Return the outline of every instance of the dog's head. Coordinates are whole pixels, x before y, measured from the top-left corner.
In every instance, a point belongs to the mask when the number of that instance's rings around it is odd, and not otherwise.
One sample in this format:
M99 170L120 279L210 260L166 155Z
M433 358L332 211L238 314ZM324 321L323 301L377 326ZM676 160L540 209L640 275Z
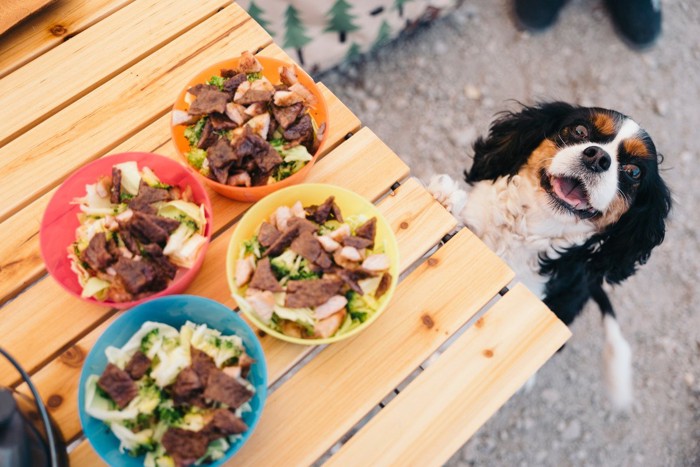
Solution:
M590 267L611 282L619 282L633 273L637 264L643 264L648 258L652 249L664 240L665 221L671 206L670 192L659 175L658 165L661 158L648 134L631 118L612 110L578 107L558 102L523 108L519 113L504 113L492 124L488 137L478 139L474 145L475 154L473 166L465 175L468 183L516 175L529 178L538 188L537 198L560 222L589 223L595 233L585 246Z

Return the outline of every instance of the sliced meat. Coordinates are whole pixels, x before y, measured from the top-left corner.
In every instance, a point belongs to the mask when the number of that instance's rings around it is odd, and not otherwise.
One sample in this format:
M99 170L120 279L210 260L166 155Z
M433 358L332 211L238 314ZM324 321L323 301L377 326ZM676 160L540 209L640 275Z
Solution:
M327 269L332 266L332 262L330 258L314 235L308 231L304 231L292 241L291 248L295 253L299 254L309 261L318 265L323 269Z
M250 51L245 51L241 54L238 69L242 73L257 73L262 71L263 67L257 59Z
M246 124L259 136L266 141L269 131L271 118L269 113L265 112L250 119Z
M181 222L177 220L171 218L155 215L157 216L150 216L151 220L157 225L163 229L170 234L180 226ZM148 214L144 216L149 217Z
M256 102L249 105L245 109L244 113L250 117L259 116L263 114L267 115L269 118L269 114L267 108L267 104L263 102Z
M230 97L228 93L220 91L214 87L214 89L210 88L200 88L197 93L195 99L190 106L188 112L192 115L205 115L213 112L217 112L221 113L225 112L225 107Z
M226 184L232 186L241 186L250 187L252 183L251 179L250 174L244 171L237 171L228 177Z
M126 365L125 370L133 380L138 380L144 376L150 367L151 363L151 359L139 350L137 350Z
M108 363L104 371L100 377L97 384L117 405L121 409L127 406L131 400L135 398L138 393L138 388L127 372L121 369L112 363Z
M149 186L145 181L141 180L139 187L138 194L128 202L128 207L133 210L153 214L155 211L151 205L156 202L165 201L170 201L171 196L168 190L163 188L157 188Z
M340 327L345 318L347 312L344 309L324 319L319 320L314 327L314 337L321 338L325 338L330 337L335 334Z
M116 167L112 167L112 185L111 189L110 202L113 204L119 204L121 201L120 195L121 191L121 181L122 175L121 170Z
M193 86L188 89L188 92L196 97L203 91L218 91L217 87L213 85L201 83L200 83Z
M271 147L269 143L258 135L254 133L249 126L245 125L241 133L232 143L233 150L239 160L248 157L256 157L264 155Z
M225 115L239 126L249 119L249 116L245 112L246 108L241 105L229 102L226 107Z
M263 173L269 173L283 162L282 158L272 146L268 144L267 152L256 154L255 160L257 165Z
M385 272L382 277L378 286L374 294L376 299L378 299L385 294L388 290L390 286L392 281L392 277L390 273Z
M201 393L203 388L203 385L198 375L192 367L185 367L178 375L172 387L172 394L175 405L201 405L202 399Z
M281 234L273 225L267 222L263 222L260 228L258 235L258 240L262 246L268 248L278 239Z
M139 261L120 257L113 267L118 277L128 292L132 294L137 294L148 290L153 291L163 290L167 284L167 280L163 277L159 275L153 265L146 261Z
M130 220L127 224L130 233L143 243L141 244L156 243L164 247L168 239L169 232L156 222L157 216L136 211Z
M88 264L93 270L102 271L113 263L114 259L108 248L108 241L107 241L105 232L99 232L92 237L87 248L81 253L81 260Z
M171 280L174 279L177 273L178 267L174 264L165 256L161 254L162 255L157 256L153 256L150 258L151 262L155 265L158 271L159 275L162 275Z
M213 130L222 131L233 129L237 128L240 125L233 121L224 113L211 113L209 119Z
M358 281L366 278L373 277L373 274L360 268L352 270L346 269L339 269L334 272L341 278L343 282L347 285L354 291L363 296L363 291L359 285Z
M238 74L240 72L236 69L220 69L220 75L225 78L229 78L233 77Z
M370 248L373 245L373 241L362 237L356 236L347 236L343 241L343 245L352 247L356 249Z
M334 203L334 196L330 196L320 205L312 205L306 208L307 217L313 220L319 224L325 223L329 218L332 212L332 208Z
M281 107L287 107L299 103L303 104L304 100L302 96L297 93L293 91L285 90L276 90L273 96L273 101L274 105Z
M264 253L265 256L269 256L273 257L278 255L282 253L292 242L295 237L299 234L299 226L291 226L286 229Z
M248 89L241 95L236 98L234 102L243 105L247 105L259 102L268 102L272 99L273 95L273 91L271 89L270 91L261 89ZM241 94L241 90L245 87L245 83L238 87L237 94Z
M294 216L287 220L287 228L298 228L299 233L305 232L316 233L318 230L318 226L312 222L302 218Z
M332 214L337 221L341 223L343 222L343 217L340 208L337 204L337 203L333 202L331 209Z
M212 358L204 352L194 347L190 347L191 367L199 377L201 382L206 382L211 371L218 370Z
M192 431L174 427L170 427L163 435L161 442L166 451L173 459L178 467L191 465L198 459L205 455L210 441L208 434L202 431Z
M287 292L285 300L285 306L292 308L314 307L319 306L328 301L332 296L337 294L344 283L340 278L323 278L317 279L294 281L287 282Z
M285 107L281 107L274 105L272 107L272 113L275 119L280 125L284 129L288 128L299 116L303 112L304 108L303 103L298 103Z
M386 271L390 267L391 263L388 255L381 253L383 254L374 254L365 258L362 264L362 268L366 270L374 273L378 273L382 271Z
M247 387L240 383L234 378L217 369L210 372L208 377L203 395L207 399L213 400L227 405L231 408L237 408L250 399L254 395Z
M372 245L374 243L376 232L376 221L377 221L376 217L373 217L367 221L359 227L355 229L355 235L359 237L365 238L372 241Z
M247 354L248 353L243 353L238 359L238 364L241 368L241 373L242 377L246 378L249 372L251 366L254 362L254 359Z
M275 277L271 267L269 258L262 258L258 263L252 278L249 284L249 287L261 290L267 290L273 292L282 292L283 290L277 279Z
M299 82L295 71L292 66L283 66L279 68L280 78L281 82L286 86L291 86Z
M311 118L309 114L305 114L283 131L283 136L285 139L290 141L295 140L302 142L313 141L313 126Z
M214 131L214 128L212 123L211 118L208 118L202 129L197 145L197 148L202 149L207 149L214 144L215 144L219 137Z
M230 98L233 98L237 89L238 89L239 85L246 81L247 81L247 77L245 73L238 73L225 81L223 85L223 90L230 95Z
M224 409L218 409L214 411L211 421L201 430L208 434L211 440L217 439L226 436L243 433L247 431L248 427L243 420L233 414L230 410Z
M229 175L229 171L231 167L238 159L236 154L228 142L225 138L219 138L217 142L207 150L207 158L213 178L220 183L227 183Z
M117 233L122 240L127 249L134 255L140 255L140 248L136 240L132 235L127 229L119 229L121 230Z

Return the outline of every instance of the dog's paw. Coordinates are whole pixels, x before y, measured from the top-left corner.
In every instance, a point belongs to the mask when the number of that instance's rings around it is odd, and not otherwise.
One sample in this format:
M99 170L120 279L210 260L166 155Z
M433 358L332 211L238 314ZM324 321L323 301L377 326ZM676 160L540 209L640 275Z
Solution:
M458 182L445 174L440 174L432 177L427 187L428 191L432 194L434 198L444 206L448 211L454 215L459 214L465 206L467 198L466 192L459 188Z

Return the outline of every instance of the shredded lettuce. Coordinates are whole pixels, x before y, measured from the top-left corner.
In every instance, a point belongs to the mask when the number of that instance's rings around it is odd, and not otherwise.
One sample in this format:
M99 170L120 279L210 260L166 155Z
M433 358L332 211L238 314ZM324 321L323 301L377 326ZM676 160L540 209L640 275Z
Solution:
M103 280L96 277L90 277L83 285L83 289L81 293L81 297L85 298L94 297L100 300L104 299L107 291L111 285L109 282Z
M194 148L187 152L186 155L187 160L190 165L200 170L202 169L207 156L206 150L194 147Z
M216 86L221 92L223 90L223 86L226 80L227 79L220 76L216 76L216 75L211 77L207 83L207 84Z
M200 138L204 126L208 118L207 117L203 117L194 124L187 127L184 132L184 136L188 141L192 148L196 148Z

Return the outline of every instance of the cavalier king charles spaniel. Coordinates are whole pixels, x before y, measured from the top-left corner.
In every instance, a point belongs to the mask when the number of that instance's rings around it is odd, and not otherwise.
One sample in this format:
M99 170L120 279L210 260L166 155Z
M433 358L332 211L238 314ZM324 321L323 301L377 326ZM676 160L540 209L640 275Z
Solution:
M613 406L626 410L632 402L631 350L620 331L611 302L603 288L603 283L618 284L635 273L637 266L646 263L652 250L664 240L665 220L671 208L671 194L659 174L658 165L662 159L648 134L632 119L613 110L580 107L561 102L551 102L504 113L492 124L488 136L475 141L473 166L463 174L469 187L466 193L447 174L432 177L428 188L441 203L514 269L517 279L527 286L568 326L591 297L602 311L605 334L604 361L605 381Z

